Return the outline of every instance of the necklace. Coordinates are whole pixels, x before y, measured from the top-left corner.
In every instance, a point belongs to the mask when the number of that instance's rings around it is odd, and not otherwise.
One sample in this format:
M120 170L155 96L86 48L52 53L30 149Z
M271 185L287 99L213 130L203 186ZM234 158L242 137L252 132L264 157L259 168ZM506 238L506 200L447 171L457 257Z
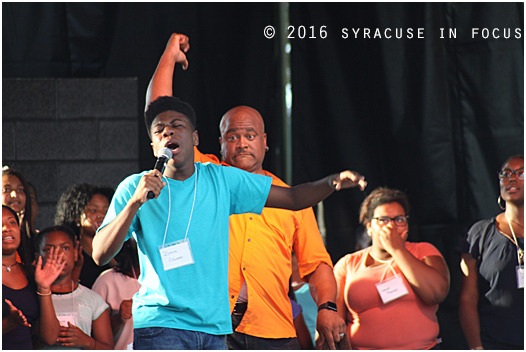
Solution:
M521 261L522 263L524 260L524 252L520 247L518 243L517 239L512 226L511 223L510 219L506 213L505 214L506 218L508 221L509 226L512 234L513 236L514 241L513 241L517 248L518 264L521 265Z
M369 255L375 260L383 264L389 263L393 261L395 259L393 258L392 258L388 260L382 260L378 258L373 255L371 250L369 250Z
M16 266L18 264L16 263L11 265L2 264L2 267L3 265L6 269L6 272L10 272L12 271L12 267Z

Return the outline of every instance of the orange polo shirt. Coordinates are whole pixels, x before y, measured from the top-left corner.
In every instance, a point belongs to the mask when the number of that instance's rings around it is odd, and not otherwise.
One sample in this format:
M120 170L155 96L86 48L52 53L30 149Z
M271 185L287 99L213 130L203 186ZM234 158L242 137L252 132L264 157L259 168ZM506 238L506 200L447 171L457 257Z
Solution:
M291 263L291 251L296 252L301 278L311 273L322 263L326 263L332 267L332 261L324 246L312 208L296 211L272 208L264 208L262 215L250 214L230 215L229 288L231 309L232 311L244 281L247 283L248 299L247 311L236 331L253 336L265 338L290 338L296 336L290 301L288 297L289 281L292 272ZM272 185L288 187L285 183L265 170L265 175L272 177Z
M215 155L211 154L205 154L201 153L194 145L194 162L202 162L200 163L210 162L214 164L219 164L219 160Z
M230 215L229 288L229 295L232 312L243 283L247 281L248 301L247 311L236 331L250 335L265 338L289 338L297 336L293 321L291 304L288 297L289 281L292 272L291 265L291 251L296 252L301 278L313 272L323 262L332 267L332 261L323 243L312 208L295 211L265 207L261 215L251 214ZM265 176L272 177L272 185L290 187L270 172L264 171ZM204 155L196 149L196 161ZM221 165L230 166L222 161Z

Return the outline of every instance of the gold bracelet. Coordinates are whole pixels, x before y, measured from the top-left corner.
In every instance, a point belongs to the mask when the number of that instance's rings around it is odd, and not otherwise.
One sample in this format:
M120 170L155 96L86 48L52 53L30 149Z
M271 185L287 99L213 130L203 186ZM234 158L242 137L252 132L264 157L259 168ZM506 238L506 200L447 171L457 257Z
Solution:
M36 290L37 295L44 296L49 296L53 293L51 291L48 293L44 294L37 291Z

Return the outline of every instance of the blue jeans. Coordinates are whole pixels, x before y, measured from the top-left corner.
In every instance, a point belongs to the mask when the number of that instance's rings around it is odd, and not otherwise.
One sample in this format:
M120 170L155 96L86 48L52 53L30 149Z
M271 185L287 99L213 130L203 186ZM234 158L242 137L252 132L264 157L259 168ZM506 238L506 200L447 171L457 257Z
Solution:
M144 328L134 329L134 342L133 348L137 350L222 350L226 350L226 339L225 335L213 335L201 332L159 327L153 327L151 328Z

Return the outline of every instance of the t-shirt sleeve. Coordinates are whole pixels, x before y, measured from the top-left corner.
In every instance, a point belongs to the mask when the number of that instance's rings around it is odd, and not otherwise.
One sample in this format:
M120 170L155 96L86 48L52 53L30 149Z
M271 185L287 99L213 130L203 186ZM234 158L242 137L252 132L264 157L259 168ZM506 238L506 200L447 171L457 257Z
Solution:
M251 173L232 167L223 167L224 176L229 187L231 198L231 203L230 214L254 213L260 215L265 205L271 186L272 178L267 176Z
M92 316L92 321L93 321L99 318L102 313L107 309L109 308L109 306L100 295L96 292L92 290L89 291L91 291L91 295L90 299L93 301L92 308L93 315Z
M336 281L338 287L342 287L345 282L347 274L347 268L350 255L348 254L337 261L337 262L334 266L333 270Z
M142 175L132 175L127 178L121 182L117 188L111 201L107 212L102 224L97 232L104 227L113 221L117 216L124 208L133 195ZM127 240L131 237L132 233L136 231L140 228L140 224L136 215L136 217L133 220L127 235L126 240Z
M477 222L471 227L467 233L459 242L456 248L457 251L461 253L467 253L471 254L473 258L478 259L480 255L482 244L483 239L483 235L487 230L491 220L482 220Z
M443 258L443 256L440 252L435 246L430 243L426 242L422 242L418 243L413 243L414 247L411 251L414 256L418 259L421 260L427 257L432 256L438 256Z
M302 311L302 307L295 301L294 300L289 298L289 299L291 303L293 315L293 319L297 319L296 318Z
M294 212L297 217L297 225L294 242L294 250L298 261L299 273L302 278L311 273L314 272L321 263L325 263L331 267L333 267L332 260L325 247L312 208L308 208Z

